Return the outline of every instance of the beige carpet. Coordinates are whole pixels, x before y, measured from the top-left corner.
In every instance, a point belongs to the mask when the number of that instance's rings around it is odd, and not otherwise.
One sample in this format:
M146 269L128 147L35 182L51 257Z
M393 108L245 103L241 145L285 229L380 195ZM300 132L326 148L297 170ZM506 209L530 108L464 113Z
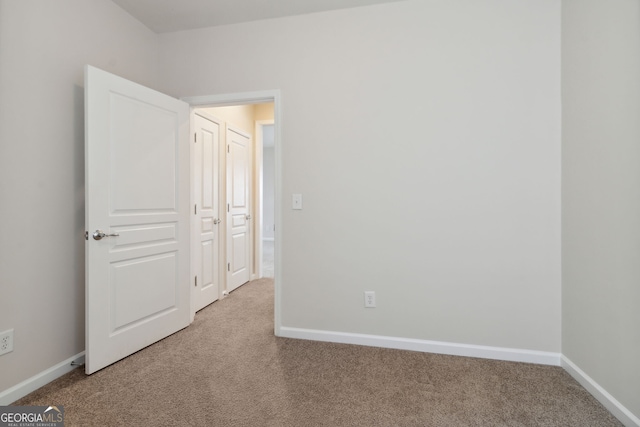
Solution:
M269 278L243 285L226 299L215 303L198 313L192 326L91 376L85 376L81 368L14 403L18 405L64 405L66 426L577 426L621 426L619 422L561 368L394 350L277 338L273 334L273 283Z

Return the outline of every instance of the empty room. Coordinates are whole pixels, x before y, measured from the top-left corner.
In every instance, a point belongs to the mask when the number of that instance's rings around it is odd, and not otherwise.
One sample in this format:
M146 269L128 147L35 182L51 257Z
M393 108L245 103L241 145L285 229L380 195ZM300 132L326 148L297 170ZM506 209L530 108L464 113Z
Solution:
M0 0L0 405L60 405L68 425L86 425L92 419L106 424L273 425L640 425L640 83L640 0L337 0L333 1L183 0ZM197 168L199 152L214 156L216 212L205 219L197 190L208 174ZM203 108L220 135L214 152L200 147L195 118ZM194 303L203 285L202 258L214 255L215 291L205 304ZM196 226L220 234L213 252L198 252ZM261 178L264 158L268 163L271 215L264 214ZM273 123L271 147L263 157L260 128ZM216 111L241 104L249 112L246 121ZM247 151L234 152L236 134L246 141ZM273 260L272 273L263 273L262 257ZM234 273L248 268L236 286ZM246 240L232 237L236 225ZM102 215L112 223L95 222Z

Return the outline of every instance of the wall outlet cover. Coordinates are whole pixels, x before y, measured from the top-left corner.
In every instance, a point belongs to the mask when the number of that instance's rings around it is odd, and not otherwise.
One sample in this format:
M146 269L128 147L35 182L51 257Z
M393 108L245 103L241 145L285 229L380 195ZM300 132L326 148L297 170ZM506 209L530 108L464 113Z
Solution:
M2 355L13 351L13 337L14 329L9 329L11 330L4 331L0 333L0 355Z

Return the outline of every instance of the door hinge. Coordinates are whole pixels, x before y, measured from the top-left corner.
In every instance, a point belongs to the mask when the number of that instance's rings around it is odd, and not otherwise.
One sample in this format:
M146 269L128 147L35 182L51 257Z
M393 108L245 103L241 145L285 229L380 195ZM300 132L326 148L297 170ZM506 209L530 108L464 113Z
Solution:
M230 205L228 202L227 207L227 212L231 211L230 210Z
M88 231L85 231L85 240L88 240L89 239L88 234L89 234Z
M194 143L197 143L197 133L194 133Z
M230 271L230 263L228 263L228 271Z
M194 204L194 214L197 214L197 204Z
M230 153L230 145L228 145L227 148L227 152Z
M195 276L195 282L194 286L197 287L198 286L197 283L197 276Z

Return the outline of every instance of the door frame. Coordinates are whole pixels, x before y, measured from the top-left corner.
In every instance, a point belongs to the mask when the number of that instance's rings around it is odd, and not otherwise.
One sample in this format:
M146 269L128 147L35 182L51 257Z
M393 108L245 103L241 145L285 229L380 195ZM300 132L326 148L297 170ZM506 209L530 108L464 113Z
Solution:
M275 181L274 196L275 210L274 215L275 229L274 296L274 334L279 337L281 333L281 324L282 256L281 246L283 229L282 224L282 151L281 137L282 121L282 99L280 90L267 90L263 91L184 97L180 99L189 104L192 111L199 108L268 103L274 103L274 163ZM252 213L254 217L260 215L255 210L255 203ZM194 306L192 306L191 320L195 317ZM254 245L256 237L261 233L254 233Z

